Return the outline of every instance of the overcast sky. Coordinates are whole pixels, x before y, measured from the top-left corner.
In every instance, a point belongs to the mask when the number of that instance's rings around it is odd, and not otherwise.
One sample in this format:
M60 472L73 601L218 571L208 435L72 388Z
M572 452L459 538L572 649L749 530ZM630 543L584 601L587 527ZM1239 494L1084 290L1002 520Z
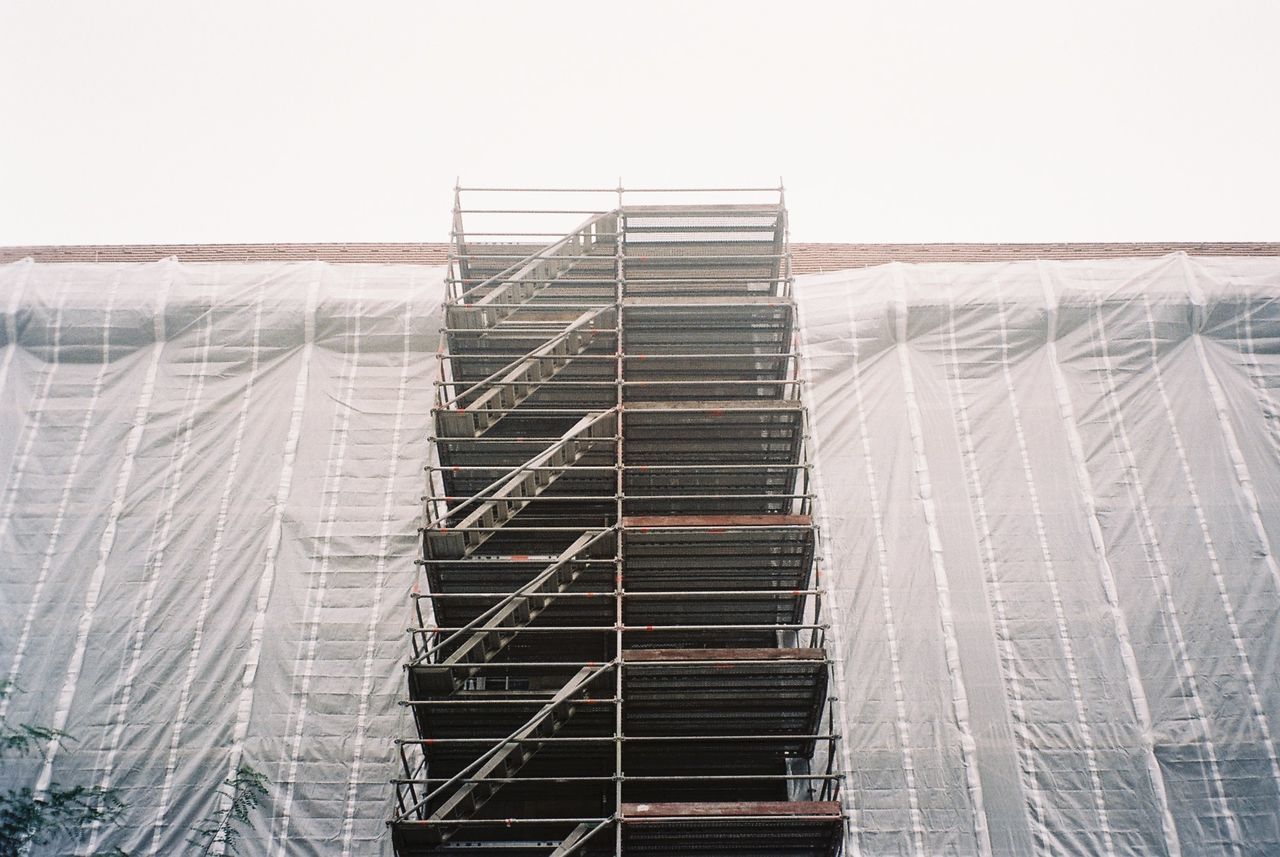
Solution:
M772 185L785 179L795 241L1280 240L1280 2L867 3L631 2L198 3L0 2L0 244L267 241L435 241L447 238L453 184L588 185Z

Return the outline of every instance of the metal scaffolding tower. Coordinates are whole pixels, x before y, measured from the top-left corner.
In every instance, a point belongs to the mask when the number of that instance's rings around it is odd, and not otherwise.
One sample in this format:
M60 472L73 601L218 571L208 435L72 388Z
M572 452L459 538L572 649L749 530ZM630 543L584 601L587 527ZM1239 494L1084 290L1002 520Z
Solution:
M428 586L415 594L407 695L418 736L397 742L401 762L391 826L398 855L464 853L510 857L586 855L838 855L843 837L837 726L815 548L807 427L797 363L786 211L781 189L762 191L608 190L608 206L462 208L463 199L605 192L461 188L456 191L451 260L420 559ZM464 216L587 218L567 231L464 233ZM649 202L698 195L715 203Z

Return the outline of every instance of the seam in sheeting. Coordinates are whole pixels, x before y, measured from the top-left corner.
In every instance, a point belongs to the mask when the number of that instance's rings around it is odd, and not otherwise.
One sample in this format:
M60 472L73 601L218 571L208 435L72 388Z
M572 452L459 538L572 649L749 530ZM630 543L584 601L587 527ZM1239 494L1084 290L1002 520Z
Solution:
M214 332L214 312L217 296L216 281L206 315L202 340L199 344L200 358L197 373L184 384L184 398L177 433L182 439L171 453L166 466L167 497L149 536L146 555L142 564L147 576L144 594L131 619L132 634L125 667L111 696L115 701L108 721L110 732L98 785L102 789L108 789L113 782L115 762L121 744L140 666L157 590L163 570L178 499L185 476L187 462L194 438L195 419L202 402ZM86 852L96 853L101 843L103 824L94 822ZM166 339L163 314L158 314L155 337L162 345Z
M890 567L883 512L879 498L878 486L868 426L861 366L861 345L857 330L851 289L845 290L852 354L852 382L860 445L874 531L878 573L895 705L895 730L900 745L908 803L912 842L916 857L926 857L925 829L920 806L913 751L897 628L893 610Z
M148 369L148 384L144 384L135 415L135 424L130 431L107 522L99 546L99 556L86 590L85 605L78 623L75 643L64 684L55 709L52 729L59 734L65 730L73 697L106 567L106 560L112 545L140 434L140 425L149 409L159 355L156 350ZM97 373L61 497L39 575L41 582L47 578L61 534L71 494L83 457L102 390L112 364L110 356L111 322L122 274L117 273L109 289L102 327L101 365ZM42 768L35 787L37 796L43 796L51 785L54 762L61 744L61 738L55 736L48 741ZM37 596L32 603L33 609L40 601Z
M920 415L908 353L906 289L901 264L893 263L891 267L896 293L894 306L897 337L895 345L903 384L918 492L928 533L928 541L943 638L944 650L952 694L952 703L958 731L969 796L972 803L974 831L979 852L984 857L992 857L992 847L976 756L976 743L972 732L967 692L962 674L945 562L943 555L924 442Z
M1149 775L1160 812L1166 851L1169 857L1181 857L1180 841L1170 806L1163 772L1155 755L1153 727L1149 703L1143 686L1126 618L1119 600L1118 588L1110 561L1097 508L1096 498L1074 410L1056 346L1058 304L1050 276L1042 262L1036 262L1045 299L1047 332L1046 347L1060 417L1066 432L1078 486L1084 506L1094 550L1096 564L1115 628L1131 700L1139 726Z
M154 342L135 412L133 422L126 439L124 454L104 528L98 545L98 559L90 576L72 655L54 716L53 729L60 732L65 730L76 691L97 606L135 463L145 426L148 421L165 341L165 314L168 295L173 283L173 271L171 266L158 295L153 323ZM51 740L37 789L42 792L52 780L52 768L61 742ZM109 363L109 342L104 341L103 358L104 369Z
M266 555L258 587L254 619L250 631L249 651L246 659L228 763L228 778L234 778L242 760L256 685L256 678L265 630L266 616L276 572L276 564L283 535L283 520L289 497L299 442L311 361L315 345L316 311L324 264L316 261L314 276L308 288L303 320L303 350L295 387L289 428L282 452L282 466L275 499L272 521L268 531ZM219 798L219 809L225 809L231 799L224 791ZM213 853L219 857L225 852L225 845L219 842Z
M402 429L412 357L411 345L412 303L406 301L403 310L402 366L397 388L396 406L391 435L389 462L385 484L372 603L369 609L369 620L366 630L366 641L351 767L347 784L342 829L342 857L351 857L357 789L363 763L363 754L368 725L378 627L381 610L381 598L386 582L395 496L396 479L402 439ZM411 278L407 294L415 294L415 283Z
M1056 628L1066 668L1076 721L1085 754L1093 800L1103 841L1104 854L1110 857L1116 853L1097 760L1096 749L1088 719L1078 668L1048 537L1038 490L1035 483L1021 411L1015 392L1009 352L1008 321L1003 298L998 290L995 296L1001 348L1001 367L1023 474L1056 623Z
M308 715L310 689L329 574L331 549L344 473L355 393L355 383L361 355L361 322L364 309L362 293L356 300L349 358L344 355L345 371L334 420L331 426L326 472L320 506L321 536L318 579L309 621L304 663L301 667L302 681L298 694L299 702L291 749L280 825L278 854L282 855L287 846L291 812L303 735ZM294 665L295 676L300 670L297 658ZM362 279L357 282L357 290L363 290ZM313 555L312 572L316 565ZM268 852L273 843L269 838Z
M0 365L0 394L5 389L10 369L14 355L20 347L18 343L17 314L20 307L27 283L35 264L32 259L28 258L21 263L22 273L12 290L9 304L6 311L5 322L7 343L3 361Z
M1242 361L1246 367L1246 371L1256 394L1263 419L1264 429L1275 458L1280 460L1280 410L1266 385L1260 372L1253 328L1251 295L1246 290L1243 295L1244 307L1242 326L1249 359Z
M168 295L174 279L172 261L158 295L153 321L153 346L135 412L134 419L126 440L124 456L98 550L98 559L90 578L72 657L55 715L55 729L62 732L65 728L77 687L91 629L129 485L145 426L150 417L150 410L166 338L165 317ZM46 757L42 783L46 773L51 781L57 744L53 743ZM95 841L102 824L96 820L92 826ZM110 355L104 353L104 364ZM103 803L100 799L97 803L100 809Z
M1201 370L1213 401L1215 413L1232 465L1237 484L1247 504L1251 524L1262 549L1263 557L1276 588L1276 592L1280 596L1280 572L1271 543L1262 520L1260 503L1239 441L1230 419L1225 394L1208 358L1200 330L1194 330L1191 338ZM1192 302L1203 310L1205 299L1202 291L1196 286L1190 258L1183 256L1183 263ZM1251 321L1247 321L1249 341L1247 346L1252 354ZM1245 315L1248 320L1249 308L1247 295L1245 301ZM1274 445L1276 440L1274 432L1267 431ZM1269 415L1264 406L1264 419ZM1268 427L1272 421L1266 420Z
M1280 768L1269 724L1256 683L1254 671L1246 650L1235 609L1232 604L1215 542L1211 534L1198 487L1193 476L1181 432L1178 428L1159 364L1155 322L1148 296L1142 295L1142 301L1146 319L1152 371L1179 462L1185 485L1188 492L1227 624L1246 685L1252 711L1262 736L1272 775L1273 783L1280 791ZM1191 338L1198 343L1198 331L1192 331Z
M818 577L816 588L823 591L826 584L822 582L822 559L830 554L833 562L834 557L829 545L830 528L825 491L818 464L820 457L820 447L816 431L811 425L809 434L813 444L811 462L814 475L814 487L819 505L819 535L821 556L815 573ZM827 598L826 610L830 613L829 631L831 638L827 651L831 659L839 700L847 699L843 652L842 630L844 622L837 618L838 612L842 612L833 598ZM845 839L852 849L852 857L861 857L860 827L852 794L842 788L839 793L840 802L847 815ZM799 325L804 348L801 355L802 369L806 386L812 383L812 373L809 365L807 332L802 321ZM853 769L850 751L847 741L841 741L841 763L846 780ZM840 722L845 723L846 719L841 713ZM801 317L797 303L797 320Z
M55 374L60 364L60 356L63 312L66 300L65 277L59 283L52 334L52 352L42 385L31 413L22 448L17 455L8 485L3 512L0 516L0 541L7 534L19 490L25 480L29 458L36 438L41 429ZM6 688L16 685L37 608L40 603L48 569L37 575L35 588L6 677ZM0 719L4 719L14 694L0 694Z
M1182 684L1188 691L1200 726L1208 770L1206 791L1217 805L1224 822L1231 849L1242 854L1243 847L1237 819L1226 798L1222 772L1207 713L1190 657L1179 614L1172 592L1172 578L1156 533L1144 484L1141 478L1116 387L1103 314L1103 300L1099 297L1093 300L1093 315L1097 325L1097 343L1102 364L1103 395L1109 422L1129 477L1125 488L1133 496L1143 531L1140 541L1146 561L1157 573L1153 576L1163 607L1162 618L1172 632L1171 648Z
M178 755L202 646L215 577L220 563L221 551L226 534L232 492L235 482L261 359L260 349L265 295L259 293L255 302L250 354L250 367L242 397L222 491L195 623L191 645L168 750L161 792L153 822L149 854L153 857L158 854L176 774Z
M974 525L978 539L989 595L989 602L994 608L999 629L995 636L1000 653L998 660L1002 679L1013 704L1013 736L1020 762L1019 778L1031 801L1030 821L1037 831L1032 845L1037 853L1043 853L1048 840L1043 797L1038 781L1035 759L1031 749L1022 685L1014 655L1005 599L999 580L999 567L995 552L984 492L978 467L967 398L964 392L955 328L954 302L950 297L947 304L948 339L961 434L962 454L967 478L969 499L974 513Z

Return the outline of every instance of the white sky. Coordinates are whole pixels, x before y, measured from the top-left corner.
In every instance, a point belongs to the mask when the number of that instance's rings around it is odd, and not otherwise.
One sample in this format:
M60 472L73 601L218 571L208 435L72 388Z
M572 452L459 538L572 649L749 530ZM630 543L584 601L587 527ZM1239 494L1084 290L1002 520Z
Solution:
M785 178L794 241L1280 240L1280 2L1227 2L917 3L696 2L356 3L0 2L0 244L261 241L435 241L447 238L453 183L543 185L772 185Z

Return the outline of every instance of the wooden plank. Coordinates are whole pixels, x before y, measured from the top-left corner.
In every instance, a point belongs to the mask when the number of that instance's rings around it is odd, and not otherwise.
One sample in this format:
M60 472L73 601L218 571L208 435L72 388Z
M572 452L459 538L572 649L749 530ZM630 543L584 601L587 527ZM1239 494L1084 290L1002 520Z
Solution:
M710 411L738 411L742 412L787 410L796 411L802 409L798 400L763 400L737 399L735 400L711 400L697 401L685 400L663 401L631 401L623 403L623 411L671 411L696 413ZM758 382L764 384L771 382Z
M704 649L682 648L678 649L643 649L627 650L623 652L623 660L628 663L698 661L823 661L825 653L822 648L742 648Z
M731 298L716 296L680 295L676 296L632 296L623 299L623 308L668 308L722 306L727 308L764 306L771 307L789 308L791 304L783 298L770 295L744 295Z
M637 820L673 818L708 818L746 816L771 816L775 817L804 816L838 819L841 814L840 803L832 801L817 802L799 801L755 801L748 802L622 803L622 814L626 821Z
M623 528L704 527L804 527L812 526L812 517L808 515L651 515L649 516L625 516L622 520Z
M623 214L640 215L653 215L665 217L734 215L753 214L763 216L779 214L784 207L778 203L707 203L703 204L628 204L622 208Z

